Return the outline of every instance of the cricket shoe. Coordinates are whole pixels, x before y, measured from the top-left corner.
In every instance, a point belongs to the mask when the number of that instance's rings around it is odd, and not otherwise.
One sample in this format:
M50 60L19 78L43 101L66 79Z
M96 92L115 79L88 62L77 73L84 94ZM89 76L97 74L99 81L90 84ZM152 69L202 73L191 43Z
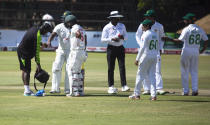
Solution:
M133 94L129 96L129 99L136 100L140 100L140 96L138 95Z
M30 90L27 92L28 91L24 92L24 96L35 96L35 95L32 90Z
M73 97L73 95L71 94L66 94L67 97Z
M182 92L182 96L188 96L189 94L190 93L186 93Z
M60 93L60 88L57 92L56 90L51 90L50 92L51 94Z
M170 92L166 91L159 89L161 90L156 90L156 94L159 95L164 95Z
M66 90L65 89L64 94L69 94L70 92L70 90Z
M146 90L141 94L146 95L150 95L150 90Z
M73 93L71 94L66 94L67 97L77 97L81 96L79 92L74 92L74 95Z
M155 97L151 97L150 100L152 101L156 101L157 99L156 95Z
M198 96L198 91L194 91L193 93L192 91L192 96Z
M122 87L122 92L130 91L130 88L126 85Z
M108 88L108 93L111 94L117 94L118 90L118 89L113 86L112 86Z

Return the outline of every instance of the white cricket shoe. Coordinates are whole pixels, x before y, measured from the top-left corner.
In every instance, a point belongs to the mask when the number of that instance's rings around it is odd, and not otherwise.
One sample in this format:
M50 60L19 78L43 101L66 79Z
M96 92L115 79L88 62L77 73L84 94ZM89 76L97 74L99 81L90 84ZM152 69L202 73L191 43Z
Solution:
M66 94L67 97L77 97L81 96L79 92L75 92L71 94Z
M122 92L130 91L130 88L126 85L122 87Z
M111 94L116 94L118 92L117 88L116 88L113 86L112 86L108 88L108 93Z
M71 94L66 94L67 97L73 97L73 95Z
M161 89L157 90L156 89L156 94L159 95L164 95L170 92L166 91L165 91Z
M25 91L24 94L24 96L35 96L35 95L32 90L28 90L30 91Z
M64 94L69 94L70 92L70 90L66 90L65 89Z
M138 95L133 94L129 96L129 99L136 100L140 100L140 96Z
M184 92L183 91L181 95L184 96L188 96L189 94L189 92L186 93Z
M150 95L150 90L146 90L141 94L146 95Z
M50 92L51 94L60 93L60 88L58 91L52 90Z

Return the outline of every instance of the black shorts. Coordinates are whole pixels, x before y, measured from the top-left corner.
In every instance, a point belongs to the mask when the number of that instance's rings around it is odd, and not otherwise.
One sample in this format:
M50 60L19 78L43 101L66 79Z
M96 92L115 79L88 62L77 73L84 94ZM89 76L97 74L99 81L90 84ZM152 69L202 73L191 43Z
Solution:
M27 72L30 72L31 70L31 59L24 59L22 58L20 53L17 51L18 58L20 66L20 70Z

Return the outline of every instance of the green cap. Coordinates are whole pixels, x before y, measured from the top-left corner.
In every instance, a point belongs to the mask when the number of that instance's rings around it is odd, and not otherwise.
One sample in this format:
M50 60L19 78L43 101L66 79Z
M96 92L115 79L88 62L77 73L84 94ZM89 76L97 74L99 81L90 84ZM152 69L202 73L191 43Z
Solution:
M155 15L155 11L153 10L147 10L145 14L143 15L145 16L149 16L154 17Z
M147 25L152 26L153 24L153 22L151 20L147 19L145 19L142 23L143 25Z
M65 11L61 17L63 18L69 15L72 15L71 11L67 11L69 10Z
M77 20L77 18L73 15L69 15L65 17L64 22L64 23L71 22L75 20Z
M183 17L181 17L185 20L190 20L194 18L195 16L195 14L193 13L188 13Z

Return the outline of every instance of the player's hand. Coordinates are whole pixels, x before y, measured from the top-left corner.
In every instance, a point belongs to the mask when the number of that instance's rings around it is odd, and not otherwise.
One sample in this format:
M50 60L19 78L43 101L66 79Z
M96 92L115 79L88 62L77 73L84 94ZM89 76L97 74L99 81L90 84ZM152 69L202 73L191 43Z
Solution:
M112 38L112 41L119 42L121 40L118 38Z
M136 61L134 63L137 67L139 62L137 61Z
M81 39L81 35L80 31L77 31L76 34L76 38L77 38Z
M52 47L50 42L47 42L47 47L50 48Z
M172 40L168 37L165 36L160 38L164 41L170 41Z
M120 39L124 40L124 36L119 34L118 37Z
M39 64L37 64L36 70L37 72L41 71L41 65Z

